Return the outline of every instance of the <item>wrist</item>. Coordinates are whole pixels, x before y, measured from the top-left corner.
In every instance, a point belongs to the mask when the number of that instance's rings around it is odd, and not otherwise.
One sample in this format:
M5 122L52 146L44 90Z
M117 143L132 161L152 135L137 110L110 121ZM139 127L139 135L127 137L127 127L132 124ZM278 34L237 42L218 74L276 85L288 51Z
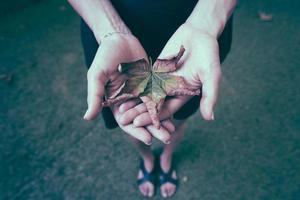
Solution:
M227 18L222 16L216 16L207 14L206 16L202 16L192 17L194 16L189 17L186 21L186 24L188 24L196 29L201 30L212 36L216 38L220 37L219 36L222 32L226 23Z
M186 22L197 28L205 31L211 35L217 38L218 38L223 31L224 28L227 21L231 15L236 4L237 0L203 0L198 2L192 13L189 17Z
M96 33L98 34L94 33L96 39L99 44L104 40L107 39L114 37L120 37L129 36L133 36L130 31L117 31L111 30L113 31L102 32Z
M115 25L116 26L107 26L107 28L103 28L103 25L101 30L101 28L94 27L93 32L96 39L98 43L98 44L102 43L100 42L106 38L107 38L111 37L115 35L132 35L131 31L124 25L126 24L123 24L119 26Z
M114 33L118 33L129 34L131 33L127 26L126 25L120 17L117 12L114 8L109 0L101 0L103 1L99 1L99 3L102 9L101 10L99 15L95 16L95 18L92 29L96 38L99 44L103 38L108 36L106 35L110 35ZM98 11L95 13L99 13Z
M209 36L216 39L218 38L218 32L216 28L213 28L208 25L204 24L205 23L200 24L196 24L191 22L187 20L183 25L190 30L192 30L192 32L198 32L198 33L200 32Z
M133 50L137 46L134 44L137 44L138 40L135 36L130 33L112 32L113 33L108 33L101 38L101 47L103 44L103 47L107 45L107 44L112 47L116 47L118 50L122 51L126 52L125 51L129 52ZM114 53L116 53L115 51Z

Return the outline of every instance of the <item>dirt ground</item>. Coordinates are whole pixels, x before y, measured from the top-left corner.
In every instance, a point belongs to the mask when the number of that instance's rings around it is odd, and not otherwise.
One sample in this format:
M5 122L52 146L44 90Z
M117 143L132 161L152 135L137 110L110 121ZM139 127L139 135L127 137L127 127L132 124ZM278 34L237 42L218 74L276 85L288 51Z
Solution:
M128 140L128 136L119 130L105 130L101 117L92 122L85 122L82 118L86 108L86 74L79 34L79 17L66 2L57 0L44 0L5 14L0 17L0 179L0 199L98 199L102 200L143 199L137 190L135 180L138 162L138 155ZM189 120L185 138L176 153L175 160L180 178L179 190L172 199L185 200L293 200L300 199L300 71L300 2L296 0L255 0L251 1L241 0L235 13L232 51L223 65L223 77L219 100L216 112L216 121L207 123L196 114ZM271 21L261 21L258 16L258 11L263 11L273 16ZM154 199L162 199L158 191ZM154 147L159 148L161 144L157 142Z

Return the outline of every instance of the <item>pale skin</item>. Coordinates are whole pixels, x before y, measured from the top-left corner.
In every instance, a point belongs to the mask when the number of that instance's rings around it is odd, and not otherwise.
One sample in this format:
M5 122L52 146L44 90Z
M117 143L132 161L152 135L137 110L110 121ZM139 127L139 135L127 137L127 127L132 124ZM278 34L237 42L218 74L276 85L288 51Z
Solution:
M166 58L177 54L181 44L185 47L186 51L184 56L179 63L180 67L176 74L183 76L189 83L198 88L202 87L202 98L200 104L200 112L205 120L214 120L213 108L217 100L218 91L221 75L217 38L221 33L235 6L237 0L201 0L197 4L194 10L185 23L181 25L169 40L159 57ZM88 86L88 98L87 96L88 108L83 118L90 121L98 115L102 108L102 98L105 92L105 85L108 81L112 81L117 85L120 81L118 69L119 64L131 62L143 58L147 58L145 51L136 37L132 34L113 7L109 0L69 0L69 2L90 27L100 45L93 62L87 74ZM147 171L151 171L154 166L154 158L150 146L153 138L157 138L165 143L164 149L160 157L161 168L165 171L169 170L171 165L173 152L183 136L185 121L173 121L173 123L169 120L172 116L188 99L188 97L177 97L166 102L160 115L162 122L162 128L158 130L151 124L151 120L145 108L145 105L136 100L132 100L112 108L115 117L121 129L131 136L132 140L144 161L145 167ZM177 187L169 182L160 187L162 197L168 197L173 195ZM149 181L139 186L139 189L144 196L152 197L154 193L154 187ZM138 179L142 176L142 172L138 172ZM176 173L173 173L173 177L176 178Z

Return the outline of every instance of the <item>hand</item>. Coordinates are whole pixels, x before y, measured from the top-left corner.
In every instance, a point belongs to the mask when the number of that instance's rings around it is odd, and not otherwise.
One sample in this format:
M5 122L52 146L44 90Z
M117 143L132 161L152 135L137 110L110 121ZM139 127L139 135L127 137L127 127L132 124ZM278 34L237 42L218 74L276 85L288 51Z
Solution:
M148 58L143 48L137 38L132 35L128 34L122 34L116 33L112 35L103 39L98 49L94 59L87 74L88 86L88 93L87 97L88 109L83 118L87 120L92 120L98 115L101 110L102 106L102 102L105 90L105 85L109 82L111 86L117 88L121 86L124 81L118 70L119 63L125 63L134 61L143 58Z
M149 146L152 142L153 137L154 137L160 140L166 144L169 144L170 142L171 137L171 133L175 131L175 128L173 124L170 119L168 119L161 121L161 125L160 129L158 129L153 125L151 124L144 127L137 127L131 123L124 125L121 123L124 118L122 118L121 112L125 109L127 109L130 107L136 107L136 111L139 112L139 106L137 106L136 105L140 103L140 100L130 100L126 102L126 104L127 108L123 106L114 106L111 108L113 112L115 118L120 128L127 133L133 137L143 142ZM134 115L137 115L137 113L130 113L126 116ZM142 105L144 104L139 104Z
M119 63L128 63L143 58L147 59L147 56L143 48L139 42L134 36L127 34L116 34L102 40L101 44L97 52L87 75L88 79L88 96L87 100L88 104L88 109L84 117L87 121L95 118L101 110L102 106L102 101L105 90L105 86L109 81L109 86L113 88L119 88L123 83L125 81L123 75L122 77L118 70ZM140 127L136 128L133 124L121 125L119 122L119 106L114 106L112 109L116 120L120 127L120 128L130 135L142 141L147 144L151 143L153 136L167 144L170 139L170 133L176 130L170 120L166 120L162 121L162 127L159 131L152 125L145 127ZM131 103L135 101L130 101L131 105L137 105Z
M217 38L204 29L199 29L192 26L191 24L185 23L178 28L178 29L169 40L159 57L162 58L167 58L176 55L181 45L185 46L186 51L178 64L180 68L173 74L179 75L185 78L187 82L196 88L202 88L202 97L200 103L200 110L204 119L209 120L214 120L213 108L217 100L219 84L221 77L221 72L219 56L219 51ZM151 119L145 107L143 104L139 105L139 112L143 114L137 114L136 107L131 108L127 106L127 103L124 103L123 107L128 108L121 111L124 124L132 123L137 126L144 126L152 123ZM160 119L170 118L178 109L192 97L185 96L177 96L164 103L160 116ZM132 115L132 113L136 113L136 115Z

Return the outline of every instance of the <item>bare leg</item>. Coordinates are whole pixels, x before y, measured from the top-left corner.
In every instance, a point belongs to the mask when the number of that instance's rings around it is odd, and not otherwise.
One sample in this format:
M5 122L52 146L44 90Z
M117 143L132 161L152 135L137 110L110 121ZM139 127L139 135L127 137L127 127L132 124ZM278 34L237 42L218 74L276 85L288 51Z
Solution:
M160 164L163 171L165 172L169 171L170 168L172 163L172 156L175 149L181 141L184 135L185 125L185 121L187 120L174 120L175 129L176 131L172 134L171 143L167 145L165 145L162 153L160 157ZM172 196L175 192L176 191L176 187L174 184L170 183L166 183L161 186L161 193L163 197L168 197ZM172 177L176 179L177 178L175 170L172 175Z
M154 156L152 152L151 147L136 139L137 138L130 137L131 140L141 156L144 162L145 167L148 172L152 171L152 170L154 167ZM154 186L153 184L149 182L142 183L144 184L139 185L139 189L144 196L152 197L154 194ZM138 175L138 179L142 178L143 176L143 174L141 170L139 170Z

